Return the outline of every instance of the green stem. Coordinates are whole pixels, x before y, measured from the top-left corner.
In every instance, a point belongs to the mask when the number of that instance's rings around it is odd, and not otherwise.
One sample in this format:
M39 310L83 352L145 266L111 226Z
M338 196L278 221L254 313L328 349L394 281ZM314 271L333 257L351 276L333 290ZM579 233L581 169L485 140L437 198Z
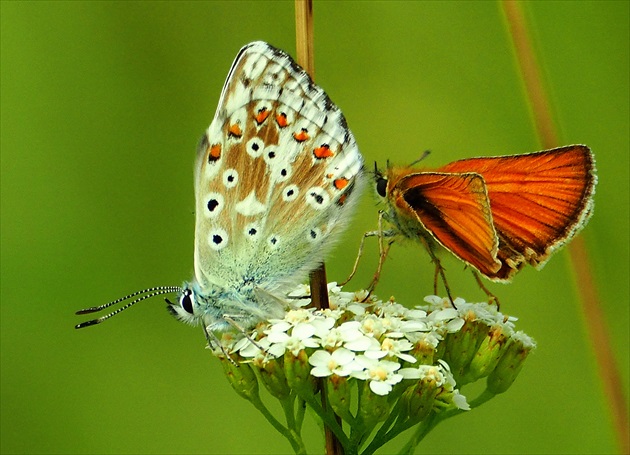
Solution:
M422 440L445 416L439 417L442 415L432 412L427 418L422 421L413 435L407 443L400 452L400 454L411 455L414 453L416 447Z
M491 392L487 389L485 389L479 396L472 400L469 404L472 410L473 409L478 407L481 405L496 396L497 395Z
M357 452L351 450L350 441L337 421L332 410L325 411L320 402L317 401L314 396L303 396L302 398L322 420L325 426L328 426L339 440L345 451L346 455L350 455Z
M296 396L295 395L296 408L297 406L296 413L296 428L300 429L300 433L302 427L305 415L306 409L306 403L300 397Z
M296 454L306 454L307 452L300 434L293 429L287 428L280 423L271 413L262 402L258 394L254 394L249 397L249 400L257 410L261 412L271 425L288 440Z
M465 411L460 409L452 409L448 411L438 413L432 412L426 419L422 421L415 433L409 441L403 448L400 453L403 454L410 455L414 453L416 447L431 430L437 426L441 421L469 411ZM481 394L469 403L471 410L476 408L493 398L495 394L485 389Z
M294 396L290 396L284 399L279 399L281 405L284 413L288 428L291 429L296 429L296 425L294 411Z
M388 432L390 430L397 420L399 415L400 401L398 401L393 408L391 412L385 421L381 426L378 431L366 449L362 453L362 455L368 455L373 453L380 447L389 441Z

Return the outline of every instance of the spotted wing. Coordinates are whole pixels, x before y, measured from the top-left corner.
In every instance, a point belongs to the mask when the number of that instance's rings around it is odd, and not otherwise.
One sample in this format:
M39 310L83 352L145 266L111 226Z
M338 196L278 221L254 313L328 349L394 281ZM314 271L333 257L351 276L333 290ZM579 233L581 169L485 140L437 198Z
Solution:
M202 287L210 283L231 288L248 285L272 291L284 284L292 283L317 266L348 219L362 183L363 160L343 115L328 97L286 53L262 42L254 42L241 49L226 80L215 116L199 147L196 168L196 212L195 271L197 280Z

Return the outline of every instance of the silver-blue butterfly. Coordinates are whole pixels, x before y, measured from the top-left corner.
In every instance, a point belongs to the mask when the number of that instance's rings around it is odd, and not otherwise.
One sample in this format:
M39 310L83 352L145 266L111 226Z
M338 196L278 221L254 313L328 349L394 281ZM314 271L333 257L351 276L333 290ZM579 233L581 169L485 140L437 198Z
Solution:
M131 300L112 313L76 326L80 328L100 323L138 302L157 295L178 293L177 302L169 302L168 308L178 319L191 324L202 323L208 332L225 331L233 328L248 329L260 321L281 316L285 310L285 295L319 265L349 220L363 185L363 160L342 113L321 88L286 53L263 42L253 42L242 48L234 61L222 90L216 113L198 148L195 169L196 220L194 258L195 277L181 287L174 286L146 289L101 306L80 310L77 314L93 313L124 301Z

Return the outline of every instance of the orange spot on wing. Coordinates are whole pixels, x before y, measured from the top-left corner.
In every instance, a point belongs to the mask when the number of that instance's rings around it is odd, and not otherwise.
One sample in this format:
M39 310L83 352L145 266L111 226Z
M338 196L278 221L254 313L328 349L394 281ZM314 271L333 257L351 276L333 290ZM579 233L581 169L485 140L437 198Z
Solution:
M306 128L302 128L299 132L294 132L293 135L294 139L299 142L303 142L309 139L310 136L309 136Z
M280 113L276 115L276 121L279 127L282 128L286 127L288 124L287 116L286 113Z
M330 148L328 144L323 144L319 147L314 149L313 153L316 158L321 159L332 157L334 154L330 149Z
M230 125L228 132L228 135L234 137L240 138L242 135L242 131L240 127L237 123Z
M255 119L258 125L260 125L266 120L270 113L268 109L266 107L262 107L255 116Z
M222 148L220 142L209 147L209 153L208 160L211 162L217 161L221 156L221 152Z
M333 184L336 189L340 190L344 188L348 185L349 181L345 178L338 178L333 181Z

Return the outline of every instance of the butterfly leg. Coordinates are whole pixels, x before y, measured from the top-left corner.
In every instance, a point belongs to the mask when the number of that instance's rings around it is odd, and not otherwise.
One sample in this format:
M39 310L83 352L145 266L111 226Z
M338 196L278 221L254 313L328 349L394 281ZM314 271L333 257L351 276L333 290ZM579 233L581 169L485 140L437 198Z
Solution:
M364 233L360 243L357 256L351 272L349 276L342 282L337 284L342 287L345 285L353 278L357 271L359 263L363 253L364 244L366 238L379 235L378 231L370 231Z
M367 300L380 280L383 264L388 254L390 247L394 243L395 231L391 230L383 230L382 222L384 214L383 211L380 211L378 221L378 230L365 232L361 240L357 256L352 270L347 279L338 285L343 286L346 284L353 278L357 271L358 265L362 256L366 237L367 238L377 236L379 241L379 260L377 268L371 281L367 288L368 293L364 301ZM383 240L386 237L390 239L385 247Z
M438 275L441 279L450 302L453 308L457 309L456 308L445 274L445 270L435 252L432 245L425 239L422 237L419 238L425 247L431 258L432 263L435 265L434 278L434 294L438 296Z
M500 303L498 298L485 286L478 273L474 270L472 270L473 275L478 285L488 297L488 303L491 304L495 304L498 311L500 308Z
M236 363L225 349L218 338L214 333L215 332L208 331L206 325L202 323L203 330L209 347L211 348L213 344L217 345L225 356L234 366L238 367L238 364Z
M227 322L239 332L257 348L264 352L264 348L253 339L237 322L233 317L227 314L223 314L223 319Z
M379 247L380 253L379 257L379 261L376 272L375 272L372 280L370 284L367 289L368 291L368 297L373 291L379 281L382 270L383 265L388 254L391 246L394 242L394 239L390 239L386 246L383 245L381 240ZM382 238L380 236L380 241Z
M378 225L378 229L377 233L379 242L379 262L376 271L370 284L367 289L368 291L368 295L365 300L370 296L380 279L382 268L391 246L394 242L395 232L392 230L384 231L382 224L384 213L383 211L379 211ZM385 246L383 241L384 237L390 238L385 248Z

